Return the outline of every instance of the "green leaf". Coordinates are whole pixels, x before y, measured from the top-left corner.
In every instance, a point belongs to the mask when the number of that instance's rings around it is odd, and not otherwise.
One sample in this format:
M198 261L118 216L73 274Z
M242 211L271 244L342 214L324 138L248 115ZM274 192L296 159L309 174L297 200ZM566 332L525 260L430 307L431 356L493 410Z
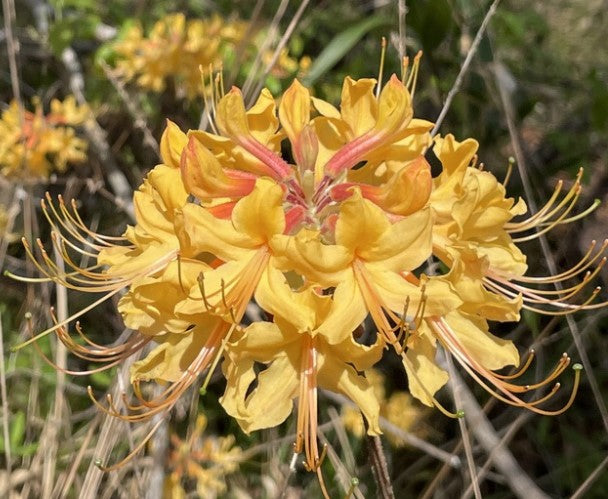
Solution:
M92 382L95 386L103 389L107 388L111 385L115 372L114 368L108 371L104 371L96 372L92 373L90 377Z
M330 69L351 50L364 35L373 29L383 25L387 25L391 22L383 17L377 15L366 19L352 26L335 36L331 41L313 62L308 73L303 79L305 85L310 86Z
M453 23L452 16L452 9L448 0L423 0L425 1L412 2L407 16L408 25L416 32L424 50L430 52L437 48L450 32Z
M25 445L21 446L17 448L13 451L14 454L23 457L25 457L33 455L37 450L39 446L39 442L32 442Z
M531 331L535 337L539 334L540 330L539 323L539 317L537 313L526 310L523 310L521 314L522 318L527 326Z
M50 26L49 33L49 41L51 49L54 54L58 55L71 44L74 34L73 28L69 22L59 21Z
M10 444L13 449L18 447L23 441L24 436L25 432L25 423L26 419L23 411L18 411L13 417L10 426Z

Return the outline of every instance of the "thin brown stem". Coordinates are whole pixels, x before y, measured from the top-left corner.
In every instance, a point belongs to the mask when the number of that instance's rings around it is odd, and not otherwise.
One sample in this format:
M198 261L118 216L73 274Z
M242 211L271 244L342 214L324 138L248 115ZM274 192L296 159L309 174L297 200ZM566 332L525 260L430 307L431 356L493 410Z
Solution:
M378 490L378 497L385 499L394 499L395 497L390 478L381 440L379 436L367 435L369 426L364 416L362 414L366 436L366 440L373 474Z

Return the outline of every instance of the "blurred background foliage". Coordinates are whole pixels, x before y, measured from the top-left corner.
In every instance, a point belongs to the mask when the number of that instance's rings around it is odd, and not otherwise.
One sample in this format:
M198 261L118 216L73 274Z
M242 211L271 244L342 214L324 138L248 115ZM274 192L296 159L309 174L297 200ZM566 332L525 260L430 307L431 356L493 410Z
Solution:
M161 94L141 89L131 83L112 81L111 72L118 59L114 43L139 22L146 32L167 13L182 12L190 20L219 14L225 19L256 19L256 29L267 30L278 11L285 9L274 35L266 35L273 49L300 7L299 1L176 1L16 0L12 35L17 42L18 84L24 106L37 96L47 110L52 98L65 98L74 91L74 78L82 76L84 96L104 134L108 151L96 144L94 131L79 129L78 133L93 143L87 161L44 181L31 179L20 182L0 177L0 202L4 223L0 256L11 273L30 274L16 236L50 238L36 201L46 191L79 200L83 217L101 232L119 234L129 219L116 203L118 195L109 179L113 172L122 175L131 191L137 188L146 172L159 161L153 139L158 140L168 117L185 129L198 127L204 100L178 96L170 84ZM537 203L548 198L558 178L570 182L582 165L586 186L579 203L581 210L598 198L608 202L608 50L608 10L605 0L555 0L551 2L501 1L439 132L452 133L459 139L474 137L480 142L480 160L499 178L504 177L513 148L499 85L506 91ZM389 40L384 76L400 72L398 2L379 0L340 2L313 0L306 8L287 44L290 57L299 62L292 71L256 77L278 95L297 74L321 97L338 105L343 78L377 77L382 35ZM32 329L41 330L49 324L48 306L56 300L53 286L26 286L2 276L0 301L9 410L11 463L6 462L4 435L0 437L1 495L9 491L1 485L12 472L13 496L39 497L44 487L40 469L54 404L57 374L32 347L13 353L8 349ZM515 419L521 422L508 447L522 468L550 497L568 497L589 477L607 455L608 437L588 384L584 381L574 406L563 416L552 418L529 415L490 401L486 411L500 438ZM474 0L420 0L407 2L405 41L408 56L424 51L415 98L415 116L433 121L439 114L490 4ZM246 437L223 413L217 401L224 388L217 382L208 393L176 407L169 428L183 439L194 420L189 411L194 403L208 418L202 439L233 435L243 452L238 470L226 470L227 492L219 488L208 493L237 497L275 497L286 484L294 423ZM90 384L98 397L113 386L115 371L83 378L66 378L67 416L59 430L55 476L65 479L76 451L87 444L68 496L77 497L93 460L98 429L92 439L87 432L102 420L85 393ZM463 451L460 467L447 467L423 450L387 440L383 443L397 497L456 497L468 487ZM339 400L322 395L323 420L332 421L323 432L337 453L323 469L332 494L343 497L336 460L358 479L360 492L367 498L376 494L365 444L350 425ZM501 325L495 329L524 349L535 343L538 352L537 373L546 372L564 350L579 360L566 322L526 314L520 326ZM608 211L602 206L586 221L552 231L548 239L560 269L575 263L590 241L608 236ZM606 312L576 315L576 320L605 403L608 396L608 348ZM450 453L461 439L457 423L422 407L404 429ZM124 328L112 302L106 302L80 319L89 336L103 342L113 341ZM145 460L118 472L122 481L104 475L99 490L103 497L141 495L141 474L147 471ZM0 34L0 99L3 111L15 96L8 64L7 30ZM299 471L288 479L287 497L314 497L320 494L315 476ZM515 495L500 474L491 470L481 486L483 497L504 498ZM243 85L252 69L251 58L235 64L225 60L224 71L229 84ZM382 374L386 399L407 385L398 367L387 364ZM201 477L179 475L174 461L166 465L167 476L177 480L192 497ZM531 275L542 275L548 270L539 246L529 247ZM584 497L606 497L608 474L605 467ZM90 298L68 292L69 310L76 311L91 302ZM49 337L38 344L44 354L54 357L56 345ZM513 196L524 194L516 172L508 185ZM109 460L113 462L129 448L124 437ZM487 456L477 444L473 447L480 467ZM69 359L69 368L87 368L86 364ZM479 401L487 402L486 394L474 388ZM68 55L75 55L78 67L70 66ZM218 455L205 456L205 469ZM167 480L167 493L179 494ZM132 428L135 439L144 435ZM108 156L117 170L109 168Z

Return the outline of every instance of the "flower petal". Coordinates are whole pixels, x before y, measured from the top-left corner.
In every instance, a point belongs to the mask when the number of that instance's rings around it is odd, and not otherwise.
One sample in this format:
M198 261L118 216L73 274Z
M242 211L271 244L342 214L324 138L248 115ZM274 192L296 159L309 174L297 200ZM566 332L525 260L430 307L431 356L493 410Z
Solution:
M166 127L161 137L160 146L160 152L163 163L168 166L179 169L181 153L187 142L187 137L175 123L167 119L166 122Z
M411 395L419 400L424 404L431 407L434 406L432 396L447 383L449 377L447 373L438 367L435 361L435 355L436 351L435 347L425 334L418 334L416 337L414 346L408 348L404 365L408 378L408 384Z
M515 366L519 365L519 355L517 350L512 341L499 338L489 333L487 323L483 318L457 312L453 312L444 317L449 326L464 347L465 352L473 359L487 369L492 370L497 370L509 365Z
M283 191L280 185L266 178L258 178L252 192L237 203L232 213L232 222L236 231L241 234L248 235L255 244L263 244L276 234L282 234L285 229L285 217L282 205L283 201Z

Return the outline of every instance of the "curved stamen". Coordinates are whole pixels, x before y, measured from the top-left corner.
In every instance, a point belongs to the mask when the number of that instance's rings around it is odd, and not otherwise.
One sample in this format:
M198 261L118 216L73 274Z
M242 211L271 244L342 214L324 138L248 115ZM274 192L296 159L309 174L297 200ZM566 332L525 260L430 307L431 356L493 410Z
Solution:
M566 405L557 411L548 411L535 406L545 402L555 394L560 386L558 382L547 395L529 403L514 394L516 393L524 393L544 386L551 382L562 373L570 363L570 358L564 353L553 372L543 380L535 384L521 386L505 382L505 379L512 379L513 375L508 378L497 376L477 362L467 351L458 339L447 322L442 318L433 318L428 323L446 350L450 352L467 372L487 391L500 400L511 405L527 408L539 414L550 415L562 414L571 404L578 388L580 375L578 365L575 366L575 380L572 393ZM519 372L521 374L527 370L529 360ZM491 388L484 380L490 382L498 391Z
M542 314L551 315L567 315L580 310L587 310L601 308L607 305L608 301L592 304L591 303L597 296L601 290L601 287L596 287L588 298L581 304L574 304L566 303L561 299L547 299L539 294L534 290L519 286L493 275L493 280L486 278L483 279L484 284L495 291L509 298L514 298L523 294L524 300L523 307ZM560 309L562 311L553 311L530 306L530 303L542 304ZM575 295L583 289L582 285ZM586 281L581 284L587 284Z
M554 283L563 281L575 276L584 271L596 262L599 257L603 254L608 246L608 240L604 240L602 246L591 259L590 256L597 243L594 239L591 243L587 252L578 263L566 271L552 276L541 277L535 276L519 276L505 275L503 277L511 281L517 281L527 283Z
M541 222L535 225L536 228L543 226L544 228L535 232L531 235L514 238L512 239L514 243L529 241L535 239L548 232L557 226L563 224L567 216L574 207L581 193L582 189L579 184L576 190L574 196L565 210L558 218L549 222L545 222L545 219ZM553 212L547 216L546 220L550 220Z

